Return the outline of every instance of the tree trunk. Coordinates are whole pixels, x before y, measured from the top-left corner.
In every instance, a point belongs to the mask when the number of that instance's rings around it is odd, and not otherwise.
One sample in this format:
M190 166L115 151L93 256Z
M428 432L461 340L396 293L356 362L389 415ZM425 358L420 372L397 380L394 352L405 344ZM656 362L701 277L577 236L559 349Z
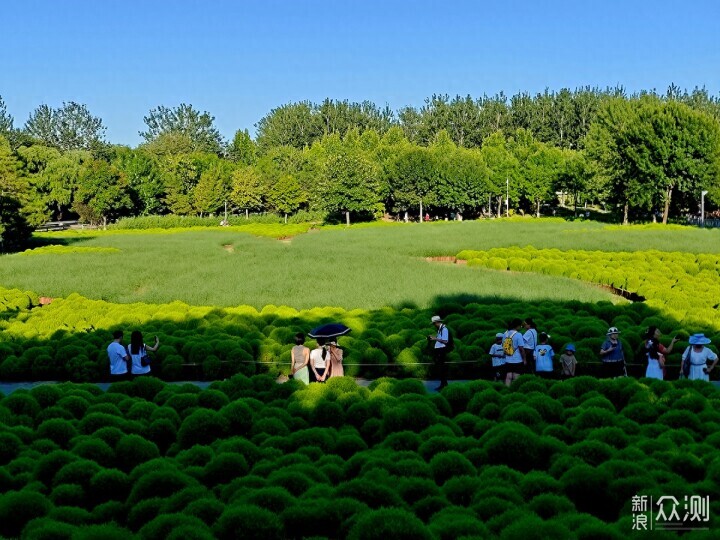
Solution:
M419 218L419 222L422 223L423 221L423 205L422 200L420 200L419 211L420 213Z
M626 200L624 207L623 225L627 225L629 222L628 216L629 214L629 204Z
M501 195L499 196L498 197L497 216L497 218L500 218L502 213L502 201L503 199Z
M246 220L249 220L249 209L246 208Z
M670 186L667 190L663 215L663 224L667 224L668 217L669 213L669 209L672 195L673 188L671 187Z
M346 224L349 228L350 224L350 212L348 211L346 211Z
M287 221L288 217L286 212L284 215L284 221L286 225L287 223Z
M540 212L541 202L542 201L538 200L536 202L536 217L539 218L540 216Z
M107 217L105 216L103 216L103 230L106 230L107 228Z

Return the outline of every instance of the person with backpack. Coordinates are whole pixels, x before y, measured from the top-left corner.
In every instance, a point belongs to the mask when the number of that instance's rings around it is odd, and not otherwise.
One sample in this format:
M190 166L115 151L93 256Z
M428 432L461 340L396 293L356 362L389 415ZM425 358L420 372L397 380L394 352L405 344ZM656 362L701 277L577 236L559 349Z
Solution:
M508 329L503 335L503 348L505 355L504 361L505 383L509 387L525 370L527 363L523 337L519 331L522 321L516 318L511 321L508 325Z
M718 355L706 346L712 341L701 333L692 335L689 339L689 345L685 350L682 356L681 369L681 373L687 378L693 380L702 380L709 381L709 374L716 366L718 362ZM708 369L707 362L712 360L712 364Z
M437 334L428 336L429 343L433 343L432 352L433 360L437 369L440 383L436 390L441 390L448 385L447 378L447 355L454 347L451 333L440 316L436 315L431 318L431 323L437 328Z
M627 376L625 364L625 358L622 345L618 338L620 331L615 327L610 327L606 334L607 338L601 347L600 354L602 361L604 378L613 378Z

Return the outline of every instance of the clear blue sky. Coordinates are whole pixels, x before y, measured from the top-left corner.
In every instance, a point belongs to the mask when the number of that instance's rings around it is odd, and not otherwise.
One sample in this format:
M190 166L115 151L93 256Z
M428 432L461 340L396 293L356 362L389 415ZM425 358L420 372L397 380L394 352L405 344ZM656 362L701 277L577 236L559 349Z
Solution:
M230 139L237 128L254 130L254 124L273 108L290 101L334 99L369 100L396 110L406 105L420 106L433 92L477 96L568 87L622 85L631 91L655 88L663 92L671 82L688 89L703 85L714 95L720 94L719 2L715 0L500 1L298 0L233 1L223 0L26 0L4 2L0 11L0 93L19 128L42 102L57 108L64 100L84 103L104 121L110 142L135 145L141 142L137 132L144 128L143 116L158 105L175 106L183 101L212 114L223 136Z

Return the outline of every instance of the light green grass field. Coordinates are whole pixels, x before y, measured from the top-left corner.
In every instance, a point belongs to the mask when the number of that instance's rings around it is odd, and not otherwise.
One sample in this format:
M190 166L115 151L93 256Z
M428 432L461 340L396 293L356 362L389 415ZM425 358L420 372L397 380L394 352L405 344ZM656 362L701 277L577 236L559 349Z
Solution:
M302 229L288 229L289 234L298 234L289 240L262 237L235 229L135 232L81 232L43 236L72 246L117 248L120 252L52 252L29 257L18 254L0 257L0 285L34 291L41 295L56 297L78 292L86 297L124 303L137 302L163 303L178 300L197 305L228 306L246 304L260 308L268 304L287 305L300 309L321 306L371 309L386 306L429 306L441 297L460 295L524 300L577 300L591 302L617 299L599 288L567 278L530 274L504 273L425 261L425 257L457 254L461 250L511 246L612 251L656 250L720 253L720 231L675 227L608 227L599 223L523 220L378 226L332 227L302 234ZM270 236L285 236L274 229Z

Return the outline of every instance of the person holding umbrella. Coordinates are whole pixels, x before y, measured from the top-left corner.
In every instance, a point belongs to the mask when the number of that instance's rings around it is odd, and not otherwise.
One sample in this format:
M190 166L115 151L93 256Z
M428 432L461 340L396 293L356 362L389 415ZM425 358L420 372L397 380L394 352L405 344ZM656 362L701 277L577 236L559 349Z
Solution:
M431 323L437 328L437 335L428 335L429 342L434 342L432 353L433 359L438 371L438 375L440 379L440 384L436 390L441 390L448 385L447 378L447 368L446 361L448 349L448 345L450 340L448 327L443 322L440 316L436 315L431 318Z
M328 378L334 376L343 376L342 357L342 350L337 347L336 339L340 336L345 335L352 330L348 327L339 323L331 323L317 327L307 334L316 340L319 346L310 353L310 357L311 377L314 376L316 382L323 382ZM329 341L331 342L326 348L324 344Z

